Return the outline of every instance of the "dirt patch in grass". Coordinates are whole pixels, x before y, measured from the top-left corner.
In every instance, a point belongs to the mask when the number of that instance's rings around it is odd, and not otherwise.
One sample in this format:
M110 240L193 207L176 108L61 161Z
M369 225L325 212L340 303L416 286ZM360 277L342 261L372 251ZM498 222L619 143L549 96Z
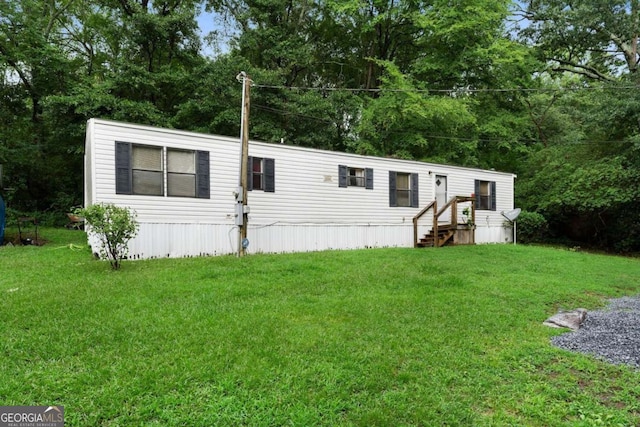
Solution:
M34 233L23 233L22 238L19 233L15 232L16 233L6 233L4 237L4 245L21 246L43 246L50 241L39 235L37 240Z

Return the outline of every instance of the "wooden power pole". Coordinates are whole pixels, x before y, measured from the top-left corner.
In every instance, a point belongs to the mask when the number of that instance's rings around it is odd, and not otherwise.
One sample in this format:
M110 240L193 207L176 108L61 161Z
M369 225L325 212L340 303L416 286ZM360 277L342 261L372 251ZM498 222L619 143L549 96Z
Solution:
M248 243L247 237L248 217L247 201L248 197L247 191L248 185L248 159L249 125L250 97L250 87L251 81L249 76L243 72L238 75L238 80L242 79L243 89L241 128L241 149L240 156L239 189L237 195L236 222L239 228L238 239L238 257L244 256L246 252L246 247Z

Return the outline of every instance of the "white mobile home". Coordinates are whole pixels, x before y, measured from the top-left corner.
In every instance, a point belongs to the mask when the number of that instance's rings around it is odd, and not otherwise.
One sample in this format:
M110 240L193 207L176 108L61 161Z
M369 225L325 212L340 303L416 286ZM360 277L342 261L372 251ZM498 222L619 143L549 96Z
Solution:
M471 236L456 240L456 231L452 230L438 242L501 243L512 241L512 231L500 213L513 209L515 174L395 159L373 157L251 141L249 147L247 253L272 252L289 252L379 247L409 247L421 245L417 237L429 233L440 222L469 223ZM92 119L87 124L85 159L85 206L102 202L125 206L135 210L140 227L138 234L129 244L129 256L136 258L171 257L230 254L237 252L236 211L240 164L240 139ZM462 202L435 216L447 201L456 199ZM413 219L424 210L428 213L419 219ZM441 223L438 230L450 230ZM89 239L95 250L95 240Z

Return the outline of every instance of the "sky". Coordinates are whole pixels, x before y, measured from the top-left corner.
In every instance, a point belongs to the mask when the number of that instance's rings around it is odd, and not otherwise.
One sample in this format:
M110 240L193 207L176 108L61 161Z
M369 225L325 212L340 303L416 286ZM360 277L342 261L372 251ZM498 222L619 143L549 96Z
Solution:
M201 34L203 54L210 57L214 57L221 52L223 54L229 51L227 43L228 43L228 38L218 37L217 42L214 46L205 39L212 31L219 31L220 33L224 33L224 29L220 23L215 13L207 12L203 7L200 14L197 19Z

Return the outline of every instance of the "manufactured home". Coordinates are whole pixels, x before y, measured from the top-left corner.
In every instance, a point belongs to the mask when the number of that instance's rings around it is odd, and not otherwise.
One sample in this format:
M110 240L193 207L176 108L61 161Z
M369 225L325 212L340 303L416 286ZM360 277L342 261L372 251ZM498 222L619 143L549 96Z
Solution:
M136 212L140 230L129 246L129 256L133 258L177 257L231 254L238 252L238 193L247 191L246 253L271 253L383 247L410 247L473 243L503 243L512 241L512 229L500 212L513 210L515 174L405 160L374 157L305 148L282 144L250 141L248 151L248 182L246 190L240 190L241 139L95 119L90 119L87 125L85 159L85 206L97 203L111 203L129 208ZM97 240L89 236L90 244L97 253Z

